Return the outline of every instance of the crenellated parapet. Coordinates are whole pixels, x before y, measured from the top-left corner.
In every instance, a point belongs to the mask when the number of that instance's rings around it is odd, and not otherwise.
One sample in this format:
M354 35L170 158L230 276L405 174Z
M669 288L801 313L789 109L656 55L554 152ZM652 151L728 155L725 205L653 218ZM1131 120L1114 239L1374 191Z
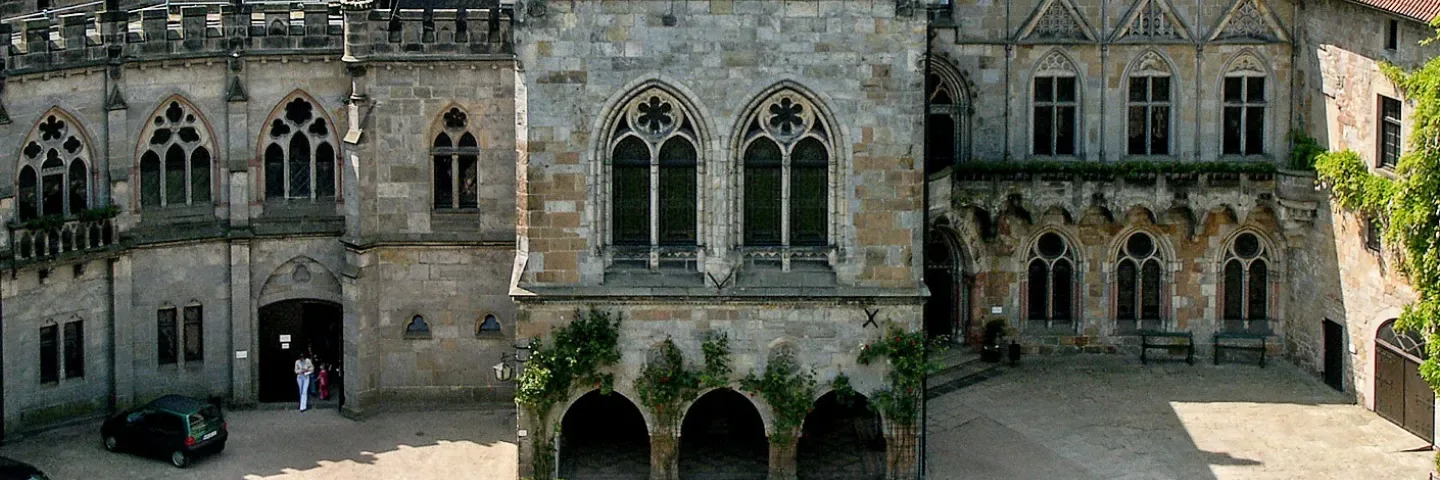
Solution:
M477 8L435 9L398 7L376 10L373 2L219 3L170 3L127 10L106 10L102 5L0 19L0 37L5 45L0 51L7 74L12 75L109 63L227 55L312 54L340 54L350 40L349 51L353 57L511 54L513 9L495 0L483 0Z
M507 6L501 7L499 0L486 0L479 3L479 8L421 9L402 4L391 10L372 10L354 13L348 25L350 32L349 56L359 59L391 60L421 56L428 58L463 55L513 55L513 31L515 20L514 10Z

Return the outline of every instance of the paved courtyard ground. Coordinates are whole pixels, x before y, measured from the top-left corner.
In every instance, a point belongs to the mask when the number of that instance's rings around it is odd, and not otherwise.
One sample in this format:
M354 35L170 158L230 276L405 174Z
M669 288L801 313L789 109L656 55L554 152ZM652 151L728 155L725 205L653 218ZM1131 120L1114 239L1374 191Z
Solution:
M221 455L201 458L185 469L175 469L166 460L106 452L100 444L97 423L54 430L0 447L0 454L35 464L55 480L126 479L356 480L393 480L450 479L515 480L514 411L449 411L382 414L361 423L344 418L335 411L315 409L304 413L287 410L234 411L226 413L231 433L227 448Z
M1273 361L1268 367L1174 363L1142 365L1137 360L1115 356L1031 358L998 376L929 402L928 474L932 480L1045 479L1094 480L1383 479L1390 480L1427 479L1433 456L1431 451L1411 451L1427 444L1287 364Z
M1426 479L1431 457L1423 441L1350 402L1349 398L1279 361L1264 369L1245 365L1191 366L1180 363L1145 366L1125 357L1079 357L1028 358L1019 368L929 402L929 478L936 480L1075 480ZM187 469L175 469L165 461L103 451L98 438L98 422L62 428L0 446L0 454L38 465L55 479L157 479L326 480L454 479L515 480L514 410L442 411L382 414L358 423L327 410L305 412L270 410L229 412L231 435L228 449L219 456L200 459Z

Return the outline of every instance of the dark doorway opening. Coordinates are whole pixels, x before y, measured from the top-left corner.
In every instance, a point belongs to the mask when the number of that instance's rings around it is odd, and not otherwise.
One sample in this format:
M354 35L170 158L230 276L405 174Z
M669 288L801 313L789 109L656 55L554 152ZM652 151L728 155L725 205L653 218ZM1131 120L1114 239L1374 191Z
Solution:
M645 480L649 478L650 462L649 436L644 418L634 404L621 394L602 395L599 391L592 391L575 402L566 413L561 424L561 438L557 447L559 456L560 478L575 480Z
M1345 352L1343 327L1339 324L1328 319L1323 321L1324 331L1324 376L1326 384L1340 391L1344 391L1344 358Z
M956 341L964 341L963 334L968 327L961 319L964 315L963 297L961 293L963 282L956 281L961 277L958 258L952 245L940 232L930 234L930 240L925 247L925 267L924 280L931 293L923 310L927 336L932 337L949 336Z
M679 477L683 480L763 480L768 477L769 465L768 455L769 447L762 419L753 404L741 394L729 389L720 389L705 394L689 408L682 425L680 442Z
M806 418L798 447L797 472L800 480L876 480L884 478L886 471L886 448L879 415L870 408L866 399L858 394L842 399L833 391L821 397Z
M317 406L343 405L343 355L341 334L342 312L340 305L320 300L289 300L269 304L259 309L259 401L264 402L299 402L299 393L293 368L300 353L308 351L313 352L317 370L322 363L331 366L329 375L331 400L313 403ZM315 395L311 400L319 400Z

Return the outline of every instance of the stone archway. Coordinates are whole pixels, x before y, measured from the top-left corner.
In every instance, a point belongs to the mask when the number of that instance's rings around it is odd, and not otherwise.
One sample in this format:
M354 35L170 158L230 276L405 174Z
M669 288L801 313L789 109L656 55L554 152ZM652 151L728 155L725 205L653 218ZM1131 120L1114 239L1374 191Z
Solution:
M963 253L959 249L959 244L952 235L935 227L929 234L924 253L925 257L924 282L931 292L924 308L925 329L928 337L950 336L955 342L963 342L969 328L968 301L968 284L964 270Z
M333 302L310 299L294 299L276 302L261 307L258 312L259 379L258 396L260 402L298 402L299 395L293 368L294 362L302 351L311 354L317 369L324 365L328 373L328 395L325 401L315 402L320 399L318 385L313 389L316 393L311 395L311 405L339 407L343 400L343 388L341 383L343 358L343 343L341 335L342 305Z
M628 398L618 393L602 394L597 390L583 395L573 403L563 416L557 448L559 459L560 478L575 480L645 480L649 478L650 464L650 439L645 420L639 409Z
M765 480L769 474L769 445L763 420L753 403L744 396L730 389L718 389L705 394L694 402L687 411L681 429L679 463L679 478L683 480Z
M867 398L859 394L843 398L833 391L819 398L805 420L797 450L797 473L800 480L877 480L886 476L886 444L880 416L870 406Z

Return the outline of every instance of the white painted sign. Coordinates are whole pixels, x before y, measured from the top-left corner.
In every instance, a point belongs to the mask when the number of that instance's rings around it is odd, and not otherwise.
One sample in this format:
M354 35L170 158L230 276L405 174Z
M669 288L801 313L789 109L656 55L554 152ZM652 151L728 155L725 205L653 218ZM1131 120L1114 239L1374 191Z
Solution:
M283 350L287 350L290 348L290 344L288 343L281 343L281 347L279 347Z
M248 350L238 350L236 351L235 352L235 358L238 359L244 359L248 358Z
M285 334L281 334L283 335L279 335L279 341L283 343L292 341L292 339L291 335Z
M992 306L990 312L991 310L991 314L1002 314L1003 312L1003 307L999 306Z
M519 437L523 438L528 436L528 430L522 429L517 431L518 437Z

